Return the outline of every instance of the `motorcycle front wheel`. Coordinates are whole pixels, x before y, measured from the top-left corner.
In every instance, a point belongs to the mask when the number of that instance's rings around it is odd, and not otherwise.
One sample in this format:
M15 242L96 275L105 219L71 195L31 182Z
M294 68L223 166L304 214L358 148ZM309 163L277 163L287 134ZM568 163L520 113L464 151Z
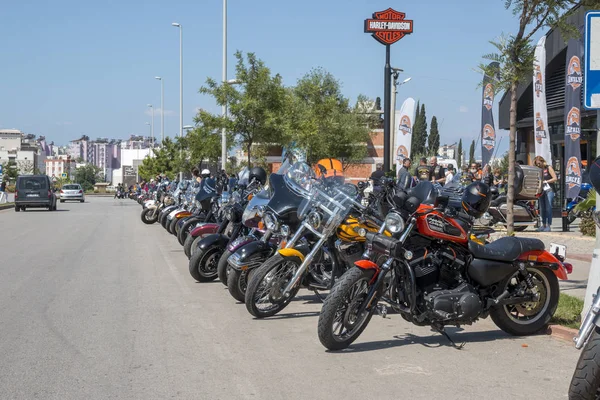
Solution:
M373 270L364 270L356 267L349 270L338 280L325 300L318 321L318 337L323 346L330 350L338 350L345 349L358 338L367 326L375 309L376 299L371 308L358 315L359 310L367 297L374 272Z
M228 264L228 259L233 253L228 250L226 250L223 254L219 260L217 268L219 280L226 286L228 286L228 276L231 270L230 266Z
M142 211L141 216L141 220L146 224L153 224L157 222L158 218L158 214L155 209L149 209L147 208ZM151 215L154 214L154 216Z
M275 254L259 267L256 270L248 284L245 295L245 302L248 312L257 318L263 318L275 315L284 309L296 295L301 285L297 285L291 291L288 296L284 296L282 292L288 284L302 263L299 257L293 256L285 257L279 254Z
M599 398L600 390L600 328L595 327L581 352L578 362L569 387L569 400L593 400Z
M577 213L573 210L575 209L571 209L568 213L567 219L569 224L572 224L578 217Z
M179 243L183 246L189 234L196 224L202 220L198 219L200 218L194 217L186 221L179 230L177 234L178 239Z
M217 278L217 267L218 261L224 250L221 246L212 246L205 249L197 250L191 258L189 262L189 272L192 277L199 282L210 282Z
M233 298L240 302L245 302L245 295L248 284L251 280L253 274L256 269L255 268L243 271L238 270L231 268L228 274L227 279L227 285L229 292Z
M538 301L526 302L518 304L497 306L491 309L490 316L496 325L502 330L512 335L521 336L534 334L545 328L556 311L560 294L559 289L558 279L549 268L541 267L530 267L526 269L530 275L540 297ZM509 281L506 288L510 292L514 292L524 285L522 285L523 279L520 275L520 273L516 273Z

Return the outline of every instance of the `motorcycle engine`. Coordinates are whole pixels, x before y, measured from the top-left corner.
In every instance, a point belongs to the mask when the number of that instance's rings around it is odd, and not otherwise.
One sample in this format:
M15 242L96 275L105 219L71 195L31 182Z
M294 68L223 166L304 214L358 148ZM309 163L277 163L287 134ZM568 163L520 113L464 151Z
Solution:
M338 239L335 243L339 255L342 260L349 266L353 266L355 262L361 260L364 249L363 243L353 242L344 242Z
M467 255L461 248L449 245L437 247L431 246L413 251L413 260L409 263L413 269L415 274L416 285L421 294L424 308L428 311L429 319L437 321L450 320L458 320L468 322L475 320L479 315L483 307L477 291L463 279L464 270L466 265Z
M434 315L434 320L461 320L467 322L475 320L479 315L483 306L478 294L472 286L467 283L463 283L452 290L441 290L433 292L424 297L425 304Z

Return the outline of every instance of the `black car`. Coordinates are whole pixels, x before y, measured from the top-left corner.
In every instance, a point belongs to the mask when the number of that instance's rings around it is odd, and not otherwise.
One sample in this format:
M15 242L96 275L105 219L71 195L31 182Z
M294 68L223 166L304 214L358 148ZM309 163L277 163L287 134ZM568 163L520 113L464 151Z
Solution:
M15 195L15 211L18 212L29 207L35 207L46 208L50 211L55 211L57 207L57 200L52 187L49 177L45 175L25 175L17 177Z

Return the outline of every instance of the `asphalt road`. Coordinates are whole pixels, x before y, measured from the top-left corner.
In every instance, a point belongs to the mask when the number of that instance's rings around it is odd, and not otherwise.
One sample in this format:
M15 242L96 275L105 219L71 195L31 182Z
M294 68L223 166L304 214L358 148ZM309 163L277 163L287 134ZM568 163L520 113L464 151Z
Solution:
M146 226L139 220L140 206L131 201L88 197L86 203L58 204L59 212L6 210L0 213L0 399L451 399L565 399L567 387L579 354L571 344L546 336L514 338L500 332L487 319L463 330L451 329L456 342L468 342L462 351L454 350L440 334L408 324L395 314L388 319L376 317L351 349L338 353L327 353L316 338L316 322L320 305L308 291L290 305L282 315L268 320L253 320L242 304L236 304L221 283L195 283L188 273L187 260L174 236L170 236L158 225Z

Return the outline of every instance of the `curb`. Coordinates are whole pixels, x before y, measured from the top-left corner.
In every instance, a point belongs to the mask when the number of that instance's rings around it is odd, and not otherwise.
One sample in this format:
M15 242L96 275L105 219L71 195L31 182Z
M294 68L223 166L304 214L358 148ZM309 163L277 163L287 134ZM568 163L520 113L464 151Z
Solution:
M1 204L0 206L0 210L4 210L7 209L14 208L14 203L9 203L11 204Z
M566 327L559 325L550 325L547 330L547 334L555 338L559 339L573 343L573 338L578 335L578 330Z

